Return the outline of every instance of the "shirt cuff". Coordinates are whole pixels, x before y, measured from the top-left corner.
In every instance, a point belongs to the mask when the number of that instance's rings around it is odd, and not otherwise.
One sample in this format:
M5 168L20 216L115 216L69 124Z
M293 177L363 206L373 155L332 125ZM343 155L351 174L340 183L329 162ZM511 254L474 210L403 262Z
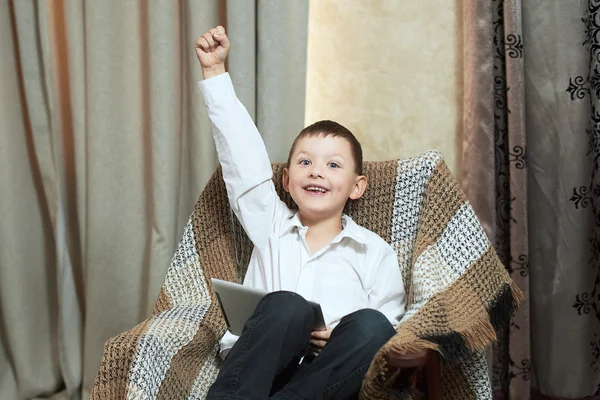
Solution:
M204 80L198 81L198 86L201 92L204 101L207 107L211 107L229 104L237 99L230 75L227 72Z
M226 331L225 335L222 337L219 344L220 346L219 354L222 360L224 360L233 346L237 341L239 337L230 333L229 331Z

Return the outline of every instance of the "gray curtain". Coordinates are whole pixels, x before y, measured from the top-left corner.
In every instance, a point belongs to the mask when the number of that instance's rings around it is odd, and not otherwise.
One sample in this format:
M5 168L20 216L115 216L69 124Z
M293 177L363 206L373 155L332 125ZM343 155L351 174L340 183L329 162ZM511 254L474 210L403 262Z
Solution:
M600 1L567 2L536 0L494 0L491 4L469 0L464 3L465 49L465 131L463 151L463 185L512 277L527 294L527 299L509 325L498 333L499 340L493 351L492 379L495 399L561 398L578 399L600 393L600 319L598 295L600 291L600 179L597 175L600 164L599 104L600 50L598 43Z
M581 398L595 394L600 395L600 184L600 98L600 46L598 41L600 32L600 0L568 2L535 0L523 2L523 19L526 62L526 91L529 170L529 182L530 258L532 301L532 348L534 385L541 394L551 397Z
M217 165L210 127L196 83L202 76L193 48L194 38L220 23L227 28L233 44L228 66L239 95L257 122L273 161L284 161L293 138L303 126L304 112L308 1L254 0L211 1L129 0L92 1L60 0L35 2L0 0L0 41L3 52L0 63L0 237L0 399L63 398L87 398L97 372L105 340L135 325L149 315L184 225L201 190Z
M3 0L0 4L0 46L2 53L0 60L0 217L2 221L0 236L0 398L6 399L31 398L61 390L61 365L59 359L58 321L56 277L58 273L57 248L54 235L57 216L56 200L57 196L55 158L56 137L52 135L51 105L48 99L50 77L44 66L50 63L48 41L45 32L48 27L39 3L27 2L13 3Z

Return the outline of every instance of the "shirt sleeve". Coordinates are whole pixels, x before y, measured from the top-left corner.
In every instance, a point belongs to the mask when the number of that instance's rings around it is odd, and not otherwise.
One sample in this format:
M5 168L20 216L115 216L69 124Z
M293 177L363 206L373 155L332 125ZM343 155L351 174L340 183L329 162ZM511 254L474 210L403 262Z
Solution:
M378 267L373 276L373 283L369 298L370 307L379 311L385 315L394 327L398 325L405 312L405 294L403 281L396 254L392 248L387 248L384 252Z
M258 247L264 247L276 221L285 206L276 193L272 180L272 169L265 145L252 119L243 105L236 96L232 82L228 72L198 82L212 125L212 132L228 195L230 205L253 244Z
M219 354L222 360L224 360L233 346L237 341L239 338L239 336L233 334L228 331L226 331L225 335L220 339L219 343L220 347Z

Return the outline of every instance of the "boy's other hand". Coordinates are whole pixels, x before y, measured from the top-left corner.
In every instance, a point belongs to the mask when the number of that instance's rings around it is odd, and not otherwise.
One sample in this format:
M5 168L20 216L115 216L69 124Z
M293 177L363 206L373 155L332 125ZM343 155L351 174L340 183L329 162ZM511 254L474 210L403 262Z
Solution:
M313 331L311 334L311 338L310 342L312 346L318 349L322 349L327 343L330 337L333 328L327 328L326 330L318 331Z
M197 57L202 68L203 75L205 79L225 72L225 67L224 63L227 57L230 47L230 42L222 26L217 26L217 27L209 30L195 40L194 45Z

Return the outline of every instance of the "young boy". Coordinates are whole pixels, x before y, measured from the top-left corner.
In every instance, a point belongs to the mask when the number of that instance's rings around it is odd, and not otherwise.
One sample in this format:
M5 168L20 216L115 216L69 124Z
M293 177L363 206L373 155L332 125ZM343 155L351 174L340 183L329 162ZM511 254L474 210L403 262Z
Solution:
M294 141L283 176L283 186L298 206L298 212L291 211L279 198L272 182L272 169L263 141L247 111L237 98L224 64L230 47L224 28L220 26L208 31L194 42L204 79L199 84L212 124L214 138L231 207L254 245L244 284L273 292L263 298L238 338L228 333L221 339L221 354L226 360L208 394L208 399L344 399L357 396L364 376L375 353L395 332L394 327L405 312L403 284L394 250L380 237L353 222L343 211L347 200L361 198L368 182L362 174L362 150L356 138L345 128L335 122L322 121L305 128ZM306 299L320 303L328 330L312 332L313 312ZM309 362L298 363L310 347L318 350L319 355Z

